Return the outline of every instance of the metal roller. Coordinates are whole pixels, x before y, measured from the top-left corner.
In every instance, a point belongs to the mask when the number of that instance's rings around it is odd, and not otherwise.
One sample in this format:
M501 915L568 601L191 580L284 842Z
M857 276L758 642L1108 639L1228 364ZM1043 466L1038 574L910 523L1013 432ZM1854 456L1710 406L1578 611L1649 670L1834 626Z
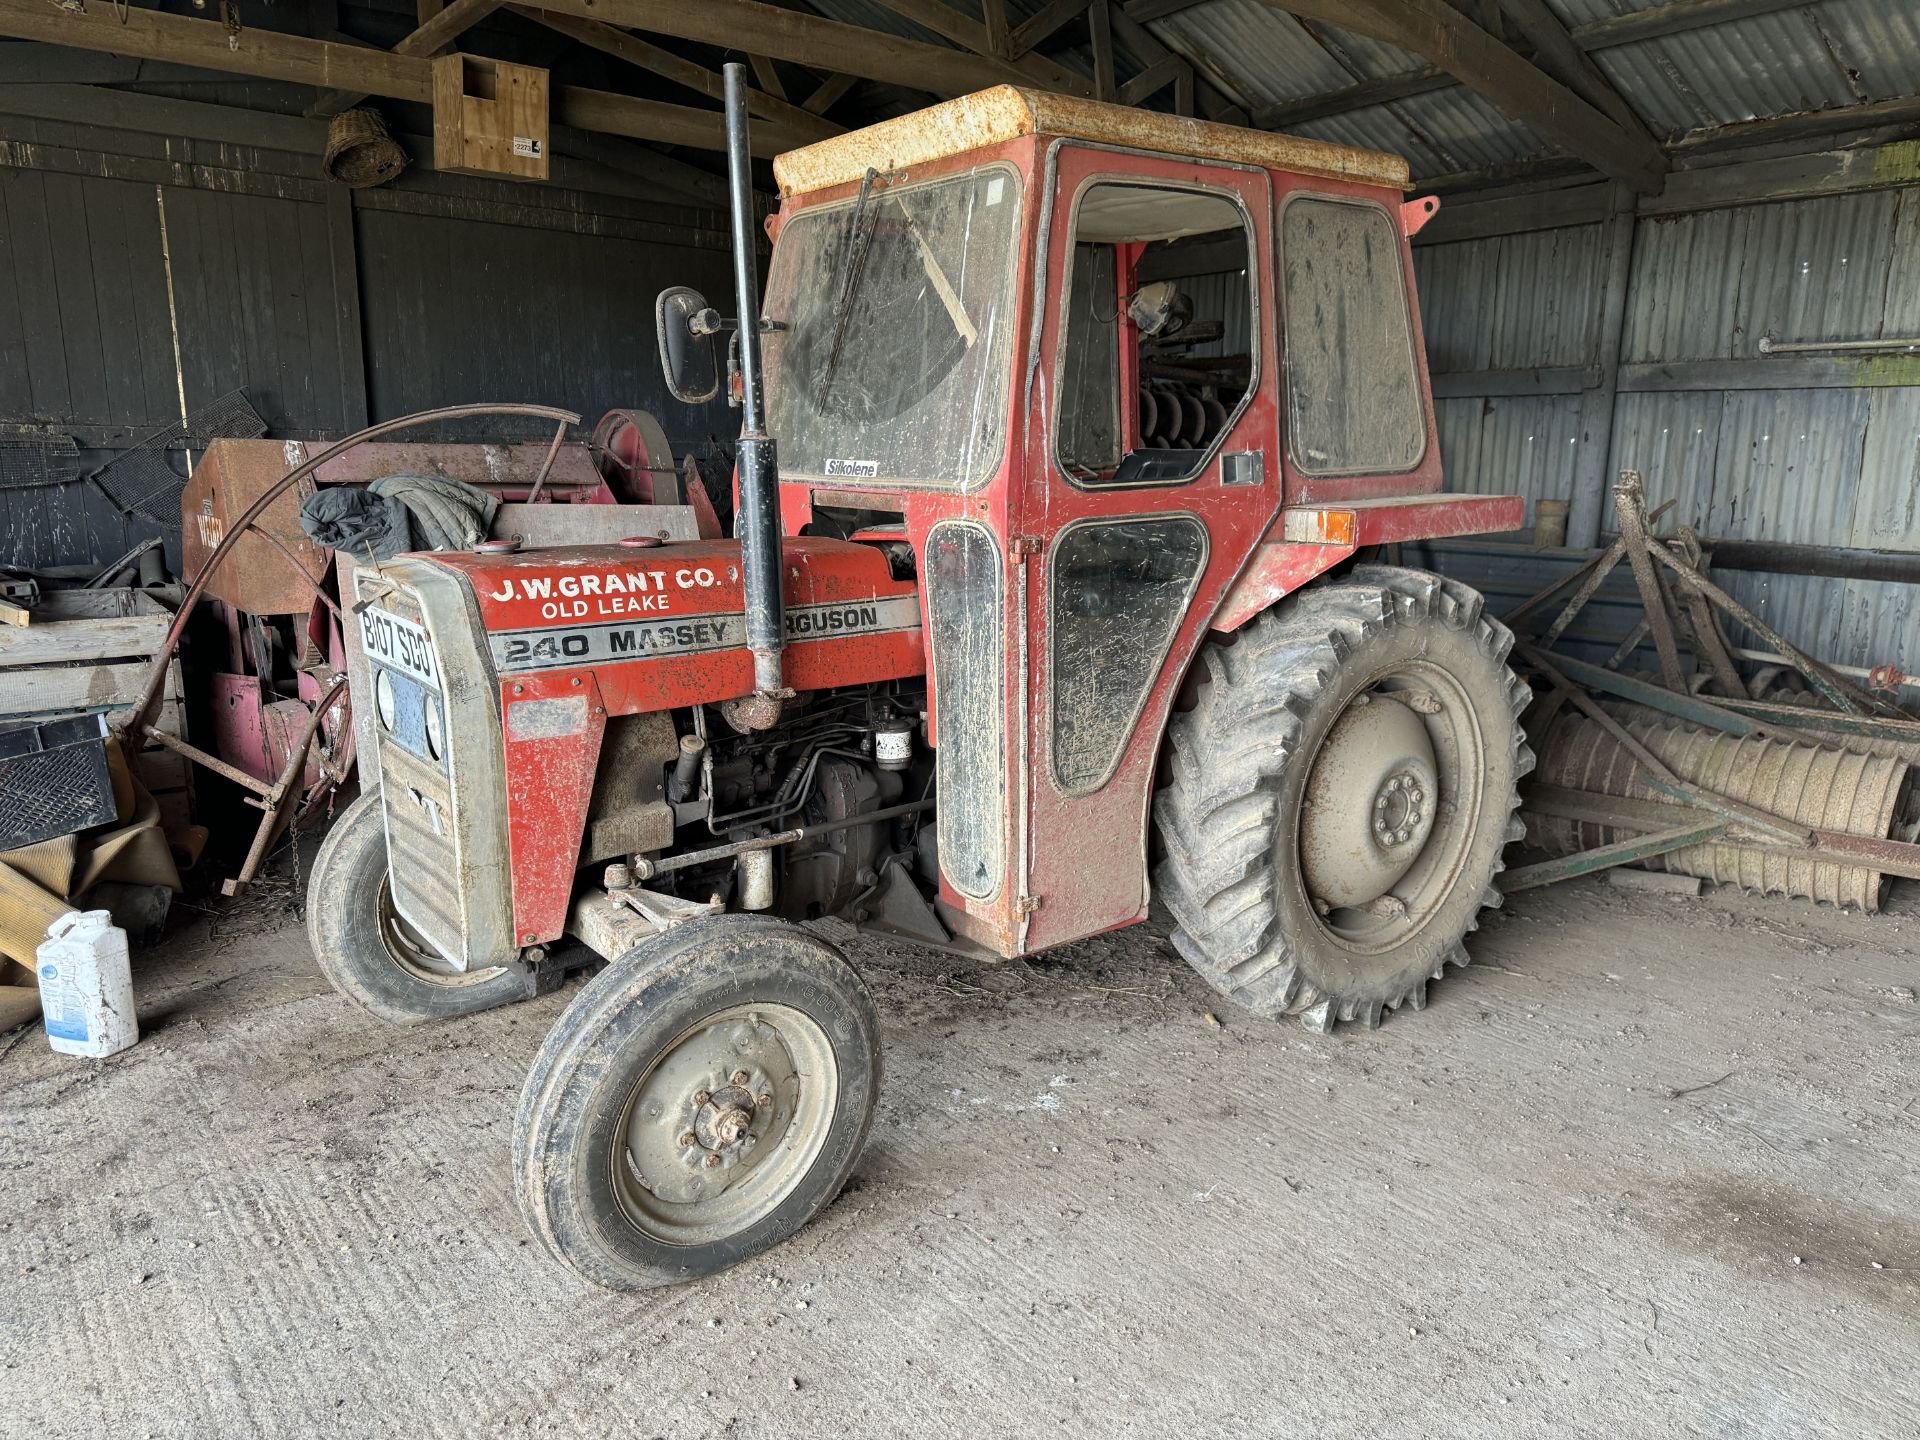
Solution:
M1639 721L1627 723L1627 731L1681 778L1726 797L1804 825L1873 838L1907 838L1910 802L1909 765L1892 757ZM1880 871L1811 860L1738 844L1709 842L1646 860L1645 866L1757 890L1876 910L1885 884ZM1668 799L1636 780L1637 761L1604 728L1582 716L1560 718L1548 735L1535 779L1546 785L1641 800ZM1528 843L1552 854L1567 854L1629 838L1634 831L1527 812Z

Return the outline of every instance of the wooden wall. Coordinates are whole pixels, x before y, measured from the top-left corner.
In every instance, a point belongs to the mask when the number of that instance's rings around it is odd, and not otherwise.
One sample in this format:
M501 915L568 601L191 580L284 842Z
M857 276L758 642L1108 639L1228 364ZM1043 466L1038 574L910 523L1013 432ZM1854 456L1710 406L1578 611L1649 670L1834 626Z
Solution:
M470 401L539 401L580 411L588 427L608 407L652 410L677 446L710 454L731 431L724 410L680 406L665 395L655 357L652 296L667 283L691 283L718 297L729 287L723 219L632 172L561 160L552 185L515 185L412 169L393 187L351 193L320 175L324 124L290 115L258 115L219 105L73 85L10 85L0 89L0 434L22 427L76 437L85 470L226 393L242 388L277 438L323 438L429 406ZM0 490L0 561L36 566L109 560L164 525L122 513L94 483ZM510 425L459 438L520 438Z

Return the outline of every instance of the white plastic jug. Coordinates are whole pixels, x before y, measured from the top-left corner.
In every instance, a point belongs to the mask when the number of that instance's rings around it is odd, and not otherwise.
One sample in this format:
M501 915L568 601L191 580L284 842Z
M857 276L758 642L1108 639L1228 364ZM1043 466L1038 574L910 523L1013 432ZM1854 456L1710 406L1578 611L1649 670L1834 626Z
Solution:
M68 912L49 927L48 938L37 947L37 975L47 1034L52 1048L59 1053L99 1059L134 1045L139 1037L133 997L126 933L113 925L110 911Z

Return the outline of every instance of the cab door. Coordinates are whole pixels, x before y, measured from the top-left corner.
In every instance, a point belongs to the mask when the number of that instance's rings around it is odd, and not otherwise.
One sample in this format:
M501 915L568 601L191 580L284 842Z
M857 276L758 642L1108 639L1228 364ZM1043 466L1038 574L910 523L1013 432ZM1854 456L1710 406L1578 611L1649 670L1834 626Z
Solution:
M1047 277L1027 437L1027 483L1017 501L1014 548L1025 599L1025 766L1022 950L1038 950L1145 918L1148 893L1146 834L1154 770L1167 715L1213 611L1278 512L1282 479L1274 398L1279 359L1274 314L1270 180L1266 171L1060 143L1052 155L1052 213L1039 269Z

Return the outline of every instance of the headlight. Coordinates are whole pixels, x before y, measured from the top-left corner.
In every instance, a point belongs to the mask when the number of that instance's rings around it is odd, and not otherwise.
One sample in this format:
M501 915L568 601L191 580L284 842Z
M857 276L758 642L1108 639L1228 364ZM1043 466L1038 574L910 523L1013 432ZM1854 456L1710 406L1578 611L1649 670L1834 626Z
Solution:
M436 760L442 757L442 722L440 706L431 696L424 698L424 734L426 747L430 756Z
M377 715L383 728L390 731L394 728L396 713L396 699L389 673L383 667L375 671L374 691Z

